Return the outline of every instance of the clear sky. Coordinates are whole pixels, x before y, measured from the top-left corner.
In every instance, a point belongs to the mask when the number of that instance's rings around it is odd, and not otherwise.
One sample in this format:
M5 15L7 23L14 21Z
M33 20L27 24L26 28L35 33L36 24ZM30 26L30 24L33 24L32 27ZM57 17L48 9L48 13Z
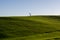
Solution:
M24 15L28 15L28 14L30 11L32 15L38 15L45 14L43 15L48 14L46 15L50 14L54 15L52 14L56 14L60 15L60 0L0 0L0 16L8 16L13 15L11 16L17 15L21 15L19 16Z

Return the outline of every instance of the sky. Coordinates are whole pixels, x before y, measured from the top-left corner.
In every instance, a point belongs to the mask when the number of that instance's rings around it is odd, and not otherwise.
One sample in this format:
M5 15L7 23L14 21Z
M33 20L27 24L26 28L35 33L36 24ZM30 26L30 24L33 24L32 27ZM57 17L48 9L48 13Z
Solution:
M0 0L0 16L25 16L29 15L30 12L32 15L60 15L60 0Z

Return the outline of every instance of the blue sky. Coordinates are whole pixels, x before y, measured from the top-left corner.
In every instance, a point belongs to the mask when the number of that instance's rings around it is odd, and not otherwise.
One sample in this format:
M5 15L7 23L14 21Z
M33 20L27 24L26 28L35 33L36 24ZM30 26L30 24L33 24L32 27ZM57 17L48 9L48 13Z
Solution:
M31 12L32 15L43 15L41 14L46 15L54 15L52 14L56 15L54 14L59 15L60 15L60 0L0 0L0 16L19 16L20 15L21 16L30 15L27 13Z

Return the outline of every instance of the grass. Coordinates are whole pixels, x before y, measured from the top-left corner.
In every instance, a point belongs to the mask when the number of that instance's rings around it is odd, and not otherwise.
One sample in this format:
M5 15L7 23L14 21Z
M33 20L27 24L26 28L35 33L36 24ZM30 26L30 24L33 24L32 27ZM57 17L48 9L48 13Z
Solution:
M59 37L60 39L60 16L29 16L25 17L0 17L0 39L3 40L60 40Z

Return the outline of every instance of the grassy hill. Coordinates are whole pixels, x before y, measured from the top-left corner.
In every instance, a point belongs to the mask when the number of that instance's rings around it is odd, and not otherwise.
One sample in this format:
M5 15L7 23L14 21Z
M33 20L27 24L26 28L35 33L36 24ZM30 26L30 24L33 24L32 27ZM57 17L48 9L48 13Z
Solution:
M60 16L28 16L26 17L0 17L0 39L3 40L55 40L53 39L57 40L60 40Z

